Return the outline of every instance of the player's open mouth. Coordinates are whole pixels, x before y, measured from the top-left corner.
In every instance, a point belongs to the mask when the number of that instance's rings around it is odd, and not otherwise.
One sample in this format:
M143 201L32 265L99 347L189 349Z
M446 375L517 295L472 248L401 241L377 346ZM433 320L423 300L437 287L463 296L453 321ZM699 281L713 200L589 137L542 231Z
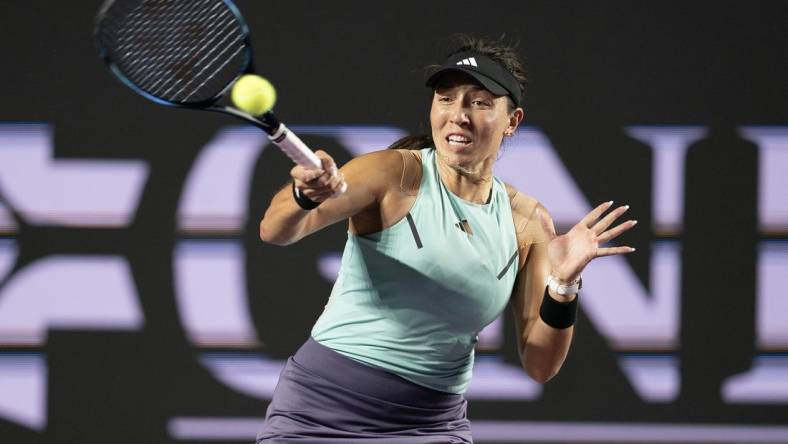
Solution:
M452 134L445 138L450 146L464 147L467 146L473 142L470 138L463 135L456 134Z

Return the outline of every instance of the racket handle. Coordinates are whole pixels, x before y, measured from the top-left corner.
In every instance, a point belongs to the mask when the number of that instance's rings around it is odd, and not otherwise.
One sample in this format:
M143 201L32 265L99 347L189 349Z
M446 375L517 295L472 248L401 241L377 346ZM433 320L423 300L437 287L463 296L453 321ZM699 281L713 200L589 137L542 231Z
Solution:
M289 157L296 163L310 169L322 169L322 162L312 150L294 133L287 128L283 123L279 123L278 127L273 133L268 135L269 139L276 145ZM337 196L345 192L347 188L347 184L343 182L341 188L334 194Z
M312 150L299 138L281 122L273 134L268 135L269 139L276 145L289 157L296 163L307 168L314 169L318 169L322 168L322 162Z

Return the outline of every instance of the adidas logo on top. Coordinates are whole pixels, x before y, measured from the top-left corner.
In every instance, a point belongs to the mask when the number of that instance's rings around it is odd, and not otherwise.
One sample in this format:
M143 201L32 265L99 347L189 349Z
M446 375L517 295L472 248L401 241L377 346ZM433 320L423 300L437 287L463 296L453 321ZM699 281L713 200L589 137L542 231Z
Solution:
M474 57L470 57L457 62L456 65L467 65L471 66L478 67L477 63Z

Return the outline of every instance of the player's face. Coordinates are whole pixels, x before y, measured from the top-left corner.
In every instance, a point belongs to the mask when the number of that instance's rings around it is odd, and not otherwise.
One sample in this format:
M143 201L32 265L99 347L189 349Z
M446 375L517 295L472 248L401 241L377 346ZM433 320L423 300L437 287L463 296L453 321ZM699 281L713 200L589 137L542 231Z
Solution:
M504 96L497 96L485 89L467 74L450 72L444 75L434 92L430 115L432 135L438 155L450 166L476 171L481 167L491 167L496 159L505 133L515 129L519 119L508 111L508 99Z

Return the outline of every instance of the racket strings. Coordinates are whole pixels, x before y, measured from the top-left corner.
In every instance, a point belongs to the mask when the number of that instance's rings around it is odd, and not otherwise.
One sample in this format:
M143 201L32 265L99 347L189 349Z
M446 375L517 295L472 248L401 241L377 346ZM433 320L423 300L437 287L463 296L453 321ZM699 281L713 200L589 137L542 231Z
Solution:
M173 96L178 97L185 92L189 94L182 100L187 101L204 86L207 82L211 80L211 76L207 76L205 72L217 72L222 70L226 65L230 63L239 52L243 50L243 46L239 45L242 41L242 36L238 35L233 26L233 22L229 21L224 28L219 32L226 32L223 35L218 33L214 34L211 41L207 42L196 50L195 56L206 50L205 54L196 62L195 66L204 66L199 72L189 78ZM168 95L173 88L177 86L177 82L162 94ZM204 79L198 86L192 87L194 82L200 79ZM233 51L228 57L227 53L228 51ZM213 41L218 38L222 38L217 42ZM214 58L207 60L211 56ZM232 41L228 41L231 37ZM219 66L215 66L218 62Z
M206 14L205 8L186 12L186 16L176 15L161 27L165 29L177 26L176 31L163 36L165 52L162 56L165 63L159 65L161 69L153 70L143 81L153 78L157 80L149 86L150 93L170 100L186 102L200 90L194 88L190 89L186 98L181 95L197 80L209 70L213 68L211 64L215 62L216 58L206 61L216 49L215 45L223 43L232 33L233 20L226 8L221 8L218 16L215 11L220 4L214 4ZM213 27L205 30L202 34L202 38L189 38L179 41L174 41L185 34L188 38L193 33L199 33L202 26ZM201 16L199 21L189 21L196 15ZM208 50L202 57L195 61L202 51ZM199 84L203 86L207 83L208 78ZM177 92L173 93L173 89L181 85ZM162 75L168 70L172 72L166 76ZM193 71L203 65L199 72ZM218 54L223 55L225 47ZM224 23L218 20L226 18ZM222 36L228 29L230 32ZM188 60L182 55L188 55ZM218 38L222 39L217 43ZM235 44L240 40L236 39ZM230 62L227 60L224 65Z
M184 69L190 66L180 59L178 50L182 50L184 55L191 53L194 49L188 47L180 48L176 40L181 33L170 31L175 27L180 27L179 31L191 32L186 21L203 11L195 10L185 17L174 16L165 23L155 23L150 29L150 33L153 37L145 40L156 45L153 50L149 51L151 57L145 58L140 56L138 72L148 70L148 74L138 81L143 84L153 79L153 83L149 85L150 92L156 95L155 88L159 83L176 78L182 78L184 74ZM199 26L208 19L203 16L201 21L194 22L194 26ZM169 77L163 76L168 70L174 70Z
M184 8L185 2L175 2L175 7L169 10L163 20L155 21L148 21L144 11L140 11L142 5L138 5L131 15L130 26L128 30L121 30L121 34L126 36L125 47L130 47L129 41L134 42L141 41L139 31L142 25L149 25L146 31L147 37L144 41L150 45L142 46L140 53L149 55L149 57L140 56L138 60L138 69L129 71L129 76L133 78L140 71L148 73L143 77L136 79L137 83L146 84L149 80L154 79L148 88L152 94L157 95L156 86L167 79L161 75L167 71L175 68L170 77L181 78L188 65L178 58L178 49L183 50L182 54L188 54L194 49L175 41L178 37L191 32L190 27L201 25L206 20L211 18L203 16L201 21L191 22L194 16L200 16L206 10L195 8L191 10ZM162 7L150 11L155 14L160 13ZM214 4L211 9L215 9L220 5ZM181 15L185 9L186 15Z
M174 23L174 18L156 21L148 20L149 16L162 16L162 11L168 2L167 1L151 5L140 3L124 16L117 15L112 23L108 23L108 29L116 25L118 29L114 33L118 36L117 53L122 54L124 58L118 60L124 62L130 67L126 72L132 79L139 70L161 62L161 59L167 57L168 53L161 50L165 47L163 39L157 38L163 29L170 28ZM177 6L169 11L170 16L179 12ZM142 7L151 6L147 10ZM145 80L137 78L139 82Z
M148 94L170 102L186 104L214 100L241 71L247 62L245 29L233 11L221 0L127 0L113 2L100 22L98 33L100 45L108 51L108 57L127 80Z
M171 18L160 21L149 22L145 20L144 11L140 11L142 5L138 5L131 13L126 27L120 29L119 34L121 38L121 51L128 50L129 60L135 55L139 57L134 61L138 68L129 71L130 77L150 66L148 77L160 74L161 70L156 68L165 67L167 63L172 61L175 52L170 50L172 41L177 34L173 33L167 36L167 31L177 25L176 21L181 17L176 16L180 12L177 8L170 11ZM147 76L137 80L141 83L146 82ZM156 14L156 9L149 12ZM194 10L193 13L199 13L199 10ZM189 19L188 16L181 19Z

